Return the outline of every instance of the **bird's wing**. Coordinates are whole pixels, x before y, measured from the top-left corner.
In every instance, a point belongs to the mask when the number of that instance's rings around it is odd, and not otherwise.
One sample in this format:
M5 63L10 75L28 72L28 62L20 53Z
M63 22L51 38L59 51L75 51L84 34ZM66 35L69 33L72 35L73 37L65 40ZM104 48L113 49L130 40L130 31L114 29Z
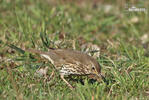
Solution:
M57 50L53 50L56 55L60 57L58 58L60 58L66 62L70 63L74 63L78 62L78 63L82 64L86 65L84 64L89 64L90 63L90 59L88 58L91 57L79 51L70 50L60 49L55 49Z

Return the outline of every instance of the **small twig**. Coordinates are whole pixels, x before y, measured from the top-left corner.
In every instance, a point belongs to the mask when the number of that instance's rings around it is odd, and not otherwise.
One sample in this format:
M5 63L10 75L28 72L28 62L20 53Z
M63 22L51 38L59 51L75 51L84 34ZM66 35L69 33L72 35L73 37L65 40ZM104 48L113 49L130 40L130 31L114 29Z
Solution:
M113 84L111 87L107 96L107 98L109 98L113 90L113 87L118 84L120 83L115 83L117 84Z
M75 40L72 40L72 46L75 51L76 49L76 45Z

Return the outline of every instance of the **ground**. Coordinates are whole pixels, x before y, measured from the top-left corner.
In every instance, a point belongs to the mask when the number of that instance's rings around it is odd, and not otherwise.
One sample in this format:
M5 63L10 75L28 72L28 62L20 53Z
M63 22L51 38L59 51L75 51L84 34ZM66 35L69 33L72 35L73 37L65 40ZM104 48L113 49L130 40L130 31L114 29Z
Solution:
M10 100L17 99L21 100L22 99L28 100L32 99L49 100L71 100L85 100L116 99L132 100L136 99L145 100L149 99L149 32L148 28L149 24L149 19L148 8L149 2L146 0L138 0L136 3L135 0L122 2L111 0L113 1L93 0L94 1L86 0L75 0L77 1L67 0L56 1L52 0L1 0L0 3L0 99L6 99ZM18 48L30 48L47 51L47 47L76 49L81 51L83 46L88 44L97 46L100 48L99 57L96 58L102 68L102 72L108 81L108 85L102 81L93 81L86 77L81 78L79 77L66 78L72 85L76 87L72 92L66 85L60 78L58 73L56 71L52 78L48 79L54 67L46 60L35 54L31 54ZM146 11L131 11L127 10L133 5L138 8L144 8ZM39 72L39 68L46 71L46 76Z

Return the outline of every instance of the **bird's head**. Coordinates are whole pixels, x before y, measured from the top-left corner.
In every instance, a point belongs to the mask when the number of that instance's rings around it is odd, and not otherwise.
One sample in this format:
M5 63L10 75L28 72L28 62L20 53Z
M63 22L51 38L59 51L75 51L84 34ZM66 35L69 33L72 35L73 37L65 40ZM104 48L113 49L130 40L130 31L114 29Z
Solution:
M102 79L105 83L106 81L105 77L101 74L101 68L99 64L95 64L97 65L92 65L90 70L91 70L92 77L91 75L92 79L93 77L97 80L98 80Z

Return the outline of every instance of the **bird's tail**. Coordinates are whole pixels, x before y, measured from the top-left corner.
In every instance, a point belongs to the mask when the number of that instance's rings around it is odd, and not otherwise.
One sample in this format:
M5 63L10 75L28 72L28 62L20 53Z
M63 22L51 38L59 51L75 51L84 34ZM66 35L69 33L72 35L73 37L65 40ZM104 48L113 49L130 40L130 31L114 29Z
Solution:
M54 60L52 60L56 57L54 53L52 52L45 52L38 50L30 49L26 49L25 51L33 53L36 53L47 59L53 64L54 64Z
M24 51L32 53L40 54L44 54L47 53L39 50L31 49L25 49Z

